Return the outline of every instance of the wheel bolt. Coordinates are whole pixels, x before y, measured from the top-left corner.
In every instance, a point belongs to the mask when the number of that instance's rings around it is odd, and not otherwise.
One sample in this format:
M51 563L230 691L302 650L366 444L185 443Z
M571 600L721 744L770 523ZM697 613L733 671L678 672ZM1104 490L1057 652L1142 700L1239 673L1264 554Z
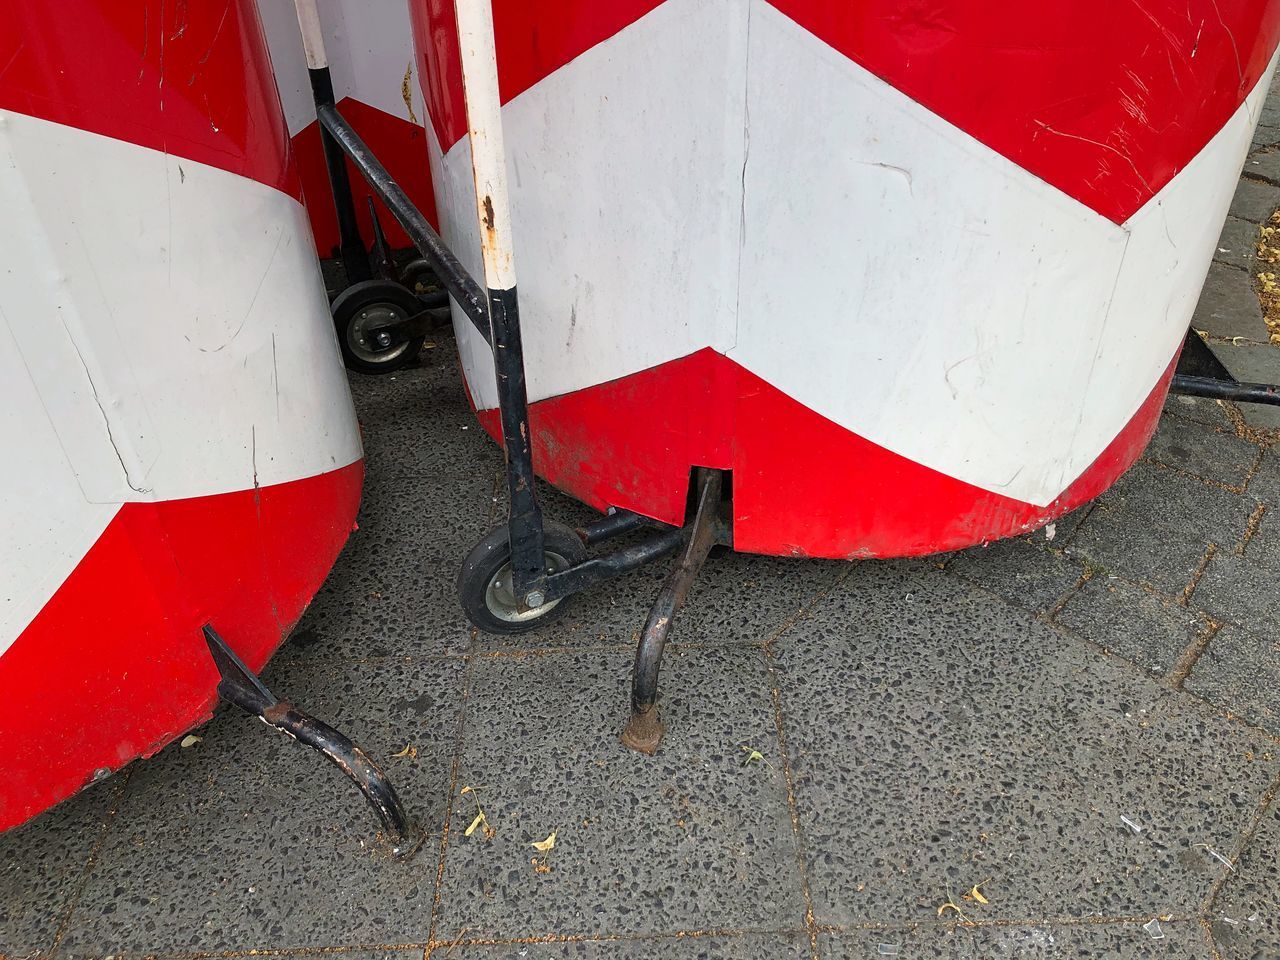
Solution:
M390 334L384 331L378 333L376 336L376 340L379 346L383 348L389 347L391 343L391 339Z
M545 594L539 590L533 590L528 593L526 597L526 603L529 608L536 608L542 606L545 602Z

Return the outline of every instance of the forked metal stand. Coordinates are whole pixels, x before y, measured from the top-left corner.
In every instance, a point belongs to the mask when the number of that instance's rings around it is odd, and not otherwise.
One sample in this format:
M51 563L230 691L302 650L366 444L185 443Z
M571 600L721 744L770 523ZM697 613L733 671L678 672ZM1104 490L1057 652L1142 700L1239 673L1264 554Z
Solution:
M633 681L632 717L622 738L628 746L652 754L663 730L657 718L657 680L663 650L674 619L712 545L730 541L720 472L696 470L691 525L677 529L619 509L577 531L545 519L537 499L515 271L490 0L456 0L455 5L485 285L473 278L335 106L314 0L295 0L316 95L317 114L325 144L344 153L395 217L461 312L489 344L493 353L509 493L508 523L491 531L465 558L457 582L464 611L476 626L490 633L513 634L539 627L560 614L572 595L684 548L680 560L654 606L637 652ZM328 163L337 207L350 207L350 191L343 163ZM644 531L647 535L629 545L589 558L586 547L623 535ZM404 325L384 324L378 329L397 342L406 335Z
M1268 405L1280 405L1280 385L1240 382L1230 373L1199 335L1192 328L1187 335L1169 391L1174 394Z
M392 854L404 858L411 856L421 845L423 834L409 819L393 786L381 770L358 745L329 725L286 702L278 700L209 624L202 629L211 655L221 677L216 691L221 698L299 741L319 751L353 781L367 799L381 823Z

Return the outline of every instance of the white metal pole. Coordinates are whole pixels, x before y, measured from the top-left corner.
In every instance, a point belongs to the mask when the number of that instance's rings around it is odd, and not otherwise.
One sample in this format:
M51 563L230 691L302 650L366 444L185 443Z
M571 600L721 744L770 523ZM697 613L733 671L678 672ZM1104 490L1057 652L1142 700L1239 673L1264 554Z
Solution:
M486 286L492 290L509 290L516 286L507 177L502 131L501 112L491 0L455 0L462 78L470 144Z

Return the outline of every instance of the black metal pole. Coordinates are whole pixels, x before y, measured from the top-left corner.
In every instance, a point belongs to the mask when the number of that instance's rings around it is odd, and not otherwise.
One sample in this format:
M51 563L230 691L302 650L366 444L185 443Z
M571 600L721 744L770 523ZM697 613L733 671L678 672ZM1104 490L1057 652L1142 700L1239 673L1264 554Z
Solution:
M341 151L350 158L370 186L400 223L422 256L432 267L441 283L486 340L490 339L488 306L484 290L471 276L399 185L333 105L317 107L317 114L322 128L329 132Z
M536 497L529 412L516 288L489 291L492 344L509 492L509 541L512 552L513 591L518 599L524 599L530 607L541 606L545 600L546 561L544 554L544 533L541 509Z
M371 279L372 274L364 244L359 231L355 205L343 150L323 123L319 123L321 142L337 218L340 241L340 253L347 276L348 285ZM325 66L308 70L311 87L318 117L323 107L334 107L335 97L329 68Z
M1249 383L1223 380L1214 378L1180 374L1175 374L1171 381L1170 392L1176 394L1251 403L1270 405L1280 405L1280 386L1271 384Z

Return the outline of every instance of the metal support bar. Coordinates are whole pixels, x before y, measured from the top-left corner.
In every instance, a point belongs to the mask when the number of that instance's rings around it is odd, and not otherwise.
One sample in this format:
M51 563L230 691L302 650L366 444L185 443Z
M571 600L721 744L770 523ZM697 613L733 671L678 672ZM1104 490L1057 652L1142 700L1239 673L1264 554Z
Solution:
M1270 405L1280 405L1280 386L1271 384L1250 383L1181 374L1175 374L1171 381L1170 392L1176 394L1242 402Z
M394 856L410 857L421 845L423 834L409 819L393 786L377 765L351 740L327 724L305 713L289 703L278 700L210 625L205 624L203 633L211 655L221 676L217 691L221 698L322 753L356 784L373 808L387 835Z
M551 602L582 591L590 587L632 571L648 563L677 551L684 540L685 531L680 528L670 528L644 541L601 556L592 558L546 578L544 602Z
M490 341L489 320L486 295L480 286L468 273L439 235L350 125L331 104L316 108L321 128L328 131L344 153L361 172L370 186L396 218L419 252L430 264L440 282L486 340Z
M632 674L631 715L620 737L626 747L650 755L656 752L664 732L657 706L658 682L662 658L675 616L682 607L694 582L710 551L720 537L721 473L707 469L700 474L697 510L688 542L676 566L668 577L651 609L638 645Z
M355 206L344 158L333 138L322 128L320 132L323 153L335 209L340 240L340 251L349 285L370 279L372 275L356 218ZM336 102L323 39L323 33L315 0L294 0L313 97L318 114L322 106L331 106Z
M575 530L587 546L591 545L648 525L661 525L647 517L629 511L616 509L604 517Z

